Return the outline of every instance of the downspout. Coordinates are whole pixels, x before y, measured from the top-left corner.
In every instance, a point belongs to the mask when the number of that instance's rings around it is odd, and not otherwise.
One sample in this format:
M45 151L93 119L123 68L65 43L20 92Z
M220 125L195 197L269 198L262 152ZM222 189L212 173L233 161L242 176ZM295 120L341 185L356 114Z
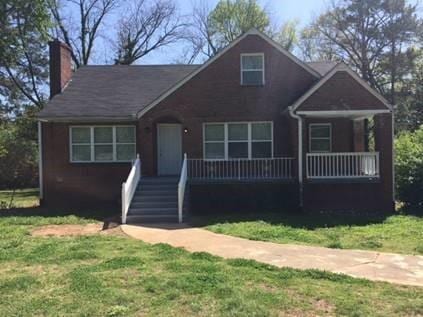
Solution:
M40 205L41 203L44 195L43 194L43 168L42 141L42 125L41 121L38 121L38 149L39 153L38 157L39 161L38 163L39 181L39 193Z
M290 116L298 121L298 170L299 192L299 198L300 208L303 208L303 134L302 123L302 119L299 115L295 114L293 108L289 106L289 112Z

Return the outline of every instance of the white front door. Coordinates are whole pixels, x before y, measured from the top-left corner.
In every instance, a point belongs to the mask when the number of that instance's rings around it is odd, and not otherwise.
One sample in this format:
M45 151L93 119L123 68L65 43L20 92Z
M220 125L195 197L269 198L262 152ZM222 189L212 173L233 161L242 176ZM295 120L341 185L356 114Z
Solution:
M179 175L181 169L182 159L182 128L180 124L158 124L157 136L158 144L158 175Z

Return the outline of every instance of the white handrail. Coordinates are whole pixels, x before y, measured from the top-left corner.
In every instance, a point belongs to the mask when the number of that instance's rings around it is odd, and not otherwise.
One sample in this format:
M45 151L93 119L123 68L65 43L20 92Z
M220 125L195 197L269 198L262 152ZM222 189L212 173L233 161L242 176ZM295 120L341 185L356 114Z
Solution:
M122 185L122 189L121 193L122 197L122 223L126 225L126 220L128 211L136 189L138 184L141 177L141 162L138 153L137 157L133 164L130 172L126 181Z
M358 178L379 177L379 152L341 152L337 153L307 153L307 163L306 168L307 174L307 178L318 178L322 179L327 178Z
M178 219L179 223L182 223L183 219L183 208L185 193L185 189L188 176L187 169L187 154L184 154L184 158L182 166L181 171L180 179L178 185Z

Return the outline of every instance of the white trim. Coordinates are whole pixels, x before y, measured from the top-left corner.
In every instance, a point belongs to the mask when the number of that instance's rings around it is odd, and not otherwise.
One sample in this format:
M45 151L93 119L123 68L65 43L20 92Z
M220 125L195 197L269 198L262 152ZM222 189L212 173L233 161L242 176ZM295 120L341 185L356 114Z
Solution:
M312 117L326 117L324 118L333 117L354 117L363 118L368 117L373 115L391 113L391 111L389 110L335 110L323 111L316 110L312 111L297 111L297 114Z
M135 152L136 154L137 140L137 134L135 125L69 125L69 159L70 163L75 164L82 164L87 163L87 164L118 163L124 163L133 162L133 160L117 160L117 145L135 145ZM103 127L112 128L112 143L94 143L94 128L100 128ZM95 158L95 145L112 145L113 151L113 160L96 161ZM134 142L128 143L117 143L116 134L116 128L123 128L125 127L129 127L134 129ZM79 161L73 160L73 145L85 145L90 146L90 161ZM88 128L90 131L90 143L73 143L72 136L72 128Z
M396 186L395 167L395 155L396 157L395 149L394 138L395 132L394 127L395 129L395 124L394 111L392 111L391 122L392 120L392 134L391 140L392 154L392 159L391 163L392 167L392 197L394 206L394 210L395 212L396 193Z
M179 127L181 131L180 136L180 143L181 155L183 152L183 137L182 124L178 123L158 123L156 129L157 133L157 175L168 175L166 174L161 174L160 171L160 127L165 126L175 127ZM182 156L181 159L182 161Z
M80 123L91 123L98 122L105 123L128 122L134 122L134 124L137 120L136 114L132 116L121 117L115 116L117 117L88 117L90 116L82 117L45 117L39 116L39 121L46 122L57 122Z
M256 142L271 142L271 157L268 158L274 158L274 144L273 121L233 121L229 122L203 122L203 159L206 161L224 161L231 160L229 157L229 151L228 147L229 143L248 143L248 158L235 158L235 160L242 159L248 160L257 159L266 159L264 158L254 158L252 155L252 144ZM247 124L248 134L248 139L244 140L236 140L230 141L229 139L228 126L232 124ZM252 125L255 124L262 124L260 123L270 124L271 132L271 139L267 140L253 140L252 135ZM205 129L207 125L223 125L224 129L224 137L223 141L206 141L205 136ZM221 144L224 143L224 158L218 159L210 159L206 158L206 151L205 147L206 143L217 143Z
M43 153L42 133L42 124L39 120L38 123L38 149L39 153L38 157L39 161L38 163L39 183L39 200L43 199L44 195L43 186L43 158L42 151Z
M265 84L265 57L264 53L241 53L240 56L240 82L241 86L253 86L251 87L260 86L264 86ZM262 68L260 69L244 69L243 66L243 60L242 62L243 57L247 57L250 56L260 56L262 59ZM243 73L246 72L258 72L261 71L262 73L262 83L258 84L244 84L243 79Z
M332 124L330 123L310 123L308 126L308 151L311 153L331 153L332 151ZM312 140L317 140L315 139L321 140L325 140L329 139L329 151L313 151L311 145ZM313 127L320 127L325 127L329 126L329 137L313 137L312 139L311 131Z
M385 98L368 85L368 84L346 65L343 63L339 63L329 72L316 84L303 95L291 106L293 111L294 111L307 99L315 92L321 87L332 77L338 72L343 71L347 72L351 76L368 91L380 101L384 104L389 111L392 111L392 107Z
M138 119L163 100L173 93L203 70L209 66L242 40L246 37L250 35L257 35L259 36L286 56L292 61L298 65L303 68L315 77L319 79L322 76L308 65L301 61L296 57L284 49L277 43L261 32L255 29L252 29L240 36L232 42L216 55L203 64L198 68L177 83L154 100L148 105L137 113Z

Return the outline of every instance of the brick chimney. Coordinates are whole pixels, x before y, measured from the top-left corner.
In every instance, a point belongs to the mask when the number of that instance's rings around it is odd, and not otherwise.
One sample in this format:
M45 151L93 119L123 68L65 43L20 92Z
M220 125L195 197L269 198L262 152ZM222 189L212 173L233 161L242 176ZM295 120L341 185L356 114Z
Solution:
M49 42L50 56L50 99L56 95L62 92L64 88L71 79L72 77L72 65L71 48L57 39Z

